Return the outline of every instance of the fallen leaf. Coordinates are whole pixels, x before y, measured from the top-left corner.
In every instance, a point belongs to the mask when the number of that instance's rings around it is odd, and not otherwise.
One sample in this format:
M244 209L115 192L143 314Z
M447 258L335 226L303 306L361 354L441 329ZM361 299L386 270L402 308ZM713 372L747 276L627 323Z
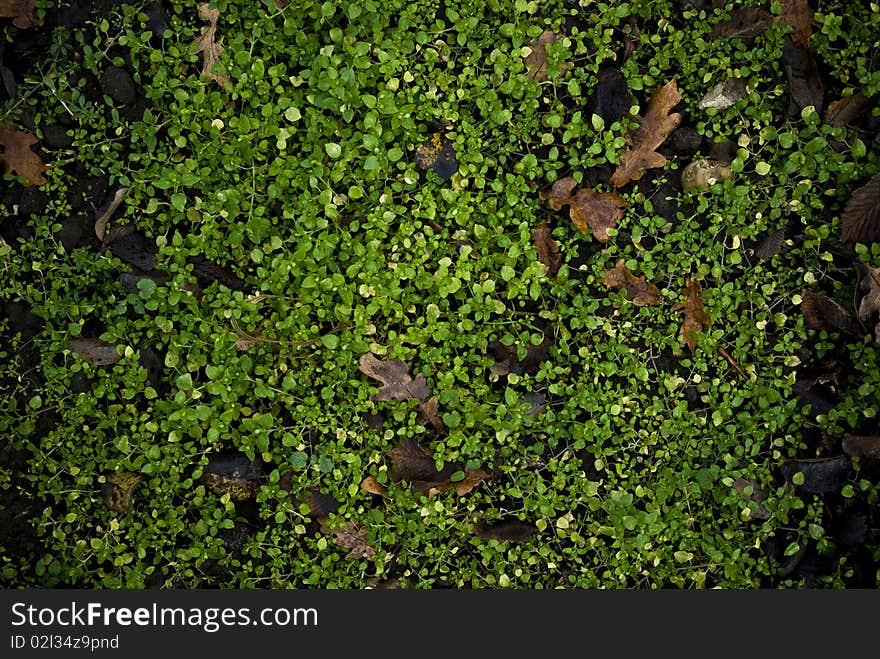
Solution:
M659 290L655 285L647 282L644 277L636 277L628 268L624 259L619 259L614 268L606 271L604 277L600 280L609 288L613 288L618 291L625 289L625 297L637 306L643 306L656 305L660 303Z
M846 455L829 458L790 460L784 463L779 467L786 481L793 482L794 475L799 472L803 474L804 479L802 485L795 485L797 492L812 494L819 494L835 492L841 489L849 479L852 469L851 459Z
M256 329L249 333L237 326L233 329L238 337L234 343L236 349L243 352L249 351L262 341L261 335L262 329L258 326Z
M726 109L732 106L747 95L747 90L746 81L741 78L728 78L714 86L701 100L697 106L701 109Z
M333 535L333 543L338 546L349 550L348 558L357 560L362 558L367 559L371 558L375 555L375 551L368 543L368 532L367 528L354 521L351 521L339 526L329 529Z
M128 513L132 508L132 495L135 489L142 481L140 474L133 472L123 471L121 472L115 472L107 476L105 482L102 486L102 493L104 497L105 504L112 510L119 513Z
M628 146L621 157L620 164L612 175L610 182L616 188L641 178L645 169L661 167L666 163L666 157L655 151L681 122L682 114L670 112L682 99L677 87L677 83L674 79L654 92L643 117L637 116L633 118L640 126L626 137Z
M761 504L767 497L767 493L760 489L755 481L742 478L736 478L733 483L733 488L748 502L754 502L757 507L757 511L751 511L751 518L762 520L769 519L771 513Z
M598 82L594 94L587 106L587 117L596 114L602 118L606 126L618 121L626 115L632 105L632 100L625 77L617 69L609 68L604 68L598 72Z
M717 183L729 180L734 176L730 164L718 160L700 159L691 162L682 170L681 183L684 189L690 191L703 190Z
M591 188L577 188L577 184L573 177L566 177L556 181L550 190L539 193L539 197L555 210L561 210L563 206L568 205L570 218L581 233L586 234L589 230L598 241L605 242L610 240L609 230L615 228L618 221L623 218L623 209L626 204L625 200L616 193L612 192L595 193Z
M309 510L308 514L311 519L320 522L326 521L330 515L336 513L341 505L333 497L316 490L310 490L305 495L301 501Z
M26 180L26 185L35 185L39 186L47 183L47 179L41 174L48 168L30 147L38 142L32 134L21 131L10 125L0 126L0 144L5 148L0 158L3 162L5 173L15 173Z
M153 271L157 263L158 248L155 241L149 238L143 233L135 229L133 224L113 226L110 231L105 232L104 242L108 250L116 257L128 263L144 273Z
M754 39L773 24L775 17L763 10L751 8L742 8L731 13L730 18L715 25L708 36L709 41L721 38L738 38L750 44Z
M555 276L562 264L564 260L560 252L560 248L559 243L552 237L552 233L548 223L541 221L532 234L532 241L535 247L539 261L547 267L547 275L551 277Z
M188 257L187 261L193 268L193 272L199 279L203 286L207 286L214 282L224 285L233 290L243 290L246 286L246 282L239 277L232 271L228 268L220 265L200 255Z
M194 55L201 52L203 56L203 62L202 75L206 76L223 86L230 82L229 76L219 74L215 74L212 69L219 60L221 55L224 51L223 45L215 41L218 20L220 12L218 8L211 8L208 3L201 3L198 8L199 18L203 21L207 21L209 25L203 28L202 34L194 41L190 48L190 54Z
M779 252L785 240L785 230L779 230L762 238L754 247L754 255L759 259L763 261L769 260Z
M429 481L436 480L441 473L436 468L434 460L431 454L414 440L406 437L398 443L388 454L391 464L389 475L392 481L397 482L401 480L412 481Z
M484 480L489 476L484 470L479 470L467 471L464 478L457 481L447 480L438 483L428 489L428 494L429 498L453 489L458 496L464 496L469 493Z
M849 96L840 99L830 104L824 118L826 122L833 126L841 126L850 125L854 123L872 106L874 99L860 92L857 92Z
M438 413L439 401L436 396L433 396L426 401L420 403L419 408L420 412L418 417L417 422L425 426L430 425L439 430L443 429L444 425Z
M518 356L518 349L516 345L505 345L499 341L492 341L488 347L494 353L496 361L490 368L490 373L494 379L513 373L517 375L528 374L533 375L537 373L542 363L549 359L549 349L553 344L553 336L546 333L541 343L537 345L528 344L526 355L520 360Z
M845 434L841 443L841 447L845 454L851 457L868 458L875 460L880 460L880 436L860 436Z
M359 370L367 376L379 381L383 385L376 394L370 395L370 400L380 401L418 399L423 402L431 395L424 374L418 374L414 380L410 375L408 365L400 360L388 360L380 361L370 353L366 353L359 359Z
M479 522L473 526L474 533L479 537L486 540L495 540L499 542L507 541L516 543L525 541L537 532L537 528L534 525L515 520L501 520L491 523Z
M108 343L96 338L78 338L69 340L69 348L81 356L88 362L100 366L115 364L123 356L118 353L116 345Z
M806 107L813 106L817 112L821 112L824 100L824 88L818 68L812 53L807 46L787 37L784 43L782 55L782 61L789 84L789 99L788 112L789 116L796 116Z
M841 239L845 242L860 242L864 243L880 241L880 172L871 178L869 182L854 192L848 202L841 216Z
M23 29L38 27L42 26L43 22L37 17L34 5L36 0L0 0L0 17L13 19L12 23L15 27Z
M838 331L859 338L863 336L864 332L861 326L853 315L834 300L826 296L809 291L805 291L802 296L801 312L808 327L815 330Z
M442 180L449 180L459 168L453 142L441 132L436 132L417 148L414 159L416 167L421 170L432 169Z
M858 308L858 315L860 320L864 322L873 314L880 313L880 267L875 267L869 266L860 262L859 267L860 274L859 291L861 298Z
M383 496L387 491L387 487L378 482L376 478L372 476L368 476L361 482L361 489L368 493Z
M96 211L96 218L94 226L95 233L98 239L103 242L105 236L107 223L119 207L127 195L131 187L122 187L116 190L112 199L107 203L105 207Z
M259 462L253 462L245 455L241 453L223 453L209 456L208 464L204 468L201 480L207 489L220 496L228 494L232 501L242 501L255 498L260 491L262 476L262 470Z
M545 30L536 41L530 44L530 52L524 59L527 69L527 77L542 82L548 80L547 69L547 62L548 56L546 47L564 36L564 33L556 33L550 30ZM560 76L570 69L571 63L562 63L560 66Z
M711 323L711 318L704 308L704 301L700 295L701 287L693 278L689 278L683 292L686 297L686 301L673 307L672 311L683 310L685 317L680 330L680 339L681 343L688 346L693 353L696 349L697 343L696 335L708 328Z
M788 36L795 44L806 47L812 34L812 28L814 20L814 11L809 5L807 0L783 0L781 13L776 17L776 21L785 23L792 27L792 31Z

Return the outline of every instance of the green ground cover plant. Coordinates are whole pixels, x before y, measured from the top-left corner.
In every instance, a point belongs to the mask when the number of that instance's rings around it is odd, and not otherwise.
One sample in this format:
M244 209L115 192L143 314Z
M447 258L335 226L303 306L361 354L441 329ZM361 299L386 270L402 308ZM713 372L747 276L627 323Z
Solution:
M878 408L880 404L880 104L880 8L873 2L601 0L465 0L37 2L5 19L7 99L0 110L6 174L0 208L0 461L1 582L8 587L441 588L877 587L880 541Z

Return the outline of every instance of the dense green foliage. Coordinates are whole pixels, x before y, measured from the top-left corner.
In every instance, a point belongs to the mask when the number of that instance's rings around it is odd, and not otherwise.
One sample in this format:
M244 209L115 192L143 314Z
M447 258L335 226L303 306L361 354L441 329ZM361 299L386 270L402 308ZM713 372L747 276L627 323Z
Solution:
M117 278L131 268L108 252L63 249L54 234L69 213L64 199L76 182L61 166L50 168L46 210L29 218L34 238L0 248L0 298L25 301L46 326L34 339L46 385L38 390L17 376L17 338L0 346L5 382L20 382L0 395L0 433L32 457L25 489L39 501L40 557L0 556L1 581L13 585L206 586L205 559L224 566L227 587L362 587L372 579L406 579L408 585L528 588L799 585L778 577L781 556L810 544L830 556L836 551L819 496L798 496L777 475L781 460L816 455L804 433L837 437L864 429L878 412L880 346L867 338L848 347L857 366L839 404L825 415L800 406L792 388L803 345L822 354L838 337L806 330L798 306L803 290L821 290L845 304L852 300L852 276L835 268L827 245L839 232L839 213L852 191L880 169L880 157L848 128L830 126L813 110L786 120L787 87L780 59L785 25L774 25L752 43L705 37L723 15L665 0L619 2L398 0L264 2L219 0L218 40L226 46L217 69L233 80L229 90L201 75L201 58L188 50L203 28L193 2L165 2L172 24L158 48L142 8L125 6L91 31L55 35L52 56L18 93L25 101L3 111L11 121L33 106L37 131L68 114L74 145L52 157L73 158L131 190L113 224L134 223L159 245L159 267L173 279L128 294ZM601 246L540 200L537 193L558 178L619 161L629 122L604 125L585 112L602 66L618 65L642 109L652 90L675 77L687 121L705 137L737 141L733 180L667 200L655 196L679 162L646 173L644 184L622 189L629 206L614 238ZM880 92L877 8L841 0L823 4L811 45L835 82L828 94ZM416 438L439 460L489 470L493 477L463 497L451 491L429 499L398 483L382 499L359 489L368 474L385 481L386 453L403 438ZM265 462L268 477L256 500L259 523L236 555L224 543L241 510L198 482L209 453L234 448ZM437 432L417 422L417 401L371 402L375 384L358 371L358 357L367 352L404 360L427 378L446 428ZM314 488L340 501L338 515L367 527L374 557L355 560L312 525L298 497ZM85 91L107 66L128 64L149 102L141 120L125 120L109 97L94 105ZM700 283L713 322L693 355L679 340L681 290L690 276ZM543 340L545 326L555 342L537 373L490 378L493 340L525 351ZM620 259L661 289L663 306L636 307L599 280ZM437 129L452 139L460 167L450 181L416 169L410 154ZM200 299L185 289L194 254L227 266L247 282L244 292L213 283ZM100 491L106 475L122 469L143 474L128 514L108 509ZM95 330L125 353L114 365L92 366L68 348L70 338ZM541 219L550 221L568 262L551 278L538 260L530 235ZM546 28L568 33L549 48L548 81L528 78L522 51ZM698 100L729 74L746 79L750 93L727 110L700 110ZM485 540L471 531L476 522L517 518L539 530L522 543ZM746 244L795 221L804 235L767 262L753 258ZM143 345L163 354L168 392L158 393L137 357ZM843 492L877 505L877 487L856 473ZM742 478L768 493L760 506L732 486ZM522 396L541 392L547 409L532 416ZM248 352L235 348L240 329L263 339ZM851 570L843 559L824 581L844 585ZM387 415L383 431L368 426L363 415L381 410ZM861 258L880 266L879 246L859 246ZM742 378L717 349L725 349L747 374ZM55 414L52 428L38 428L46 409ZM8 207L0 222L19 222ZM633 53L621 63L625 38Z

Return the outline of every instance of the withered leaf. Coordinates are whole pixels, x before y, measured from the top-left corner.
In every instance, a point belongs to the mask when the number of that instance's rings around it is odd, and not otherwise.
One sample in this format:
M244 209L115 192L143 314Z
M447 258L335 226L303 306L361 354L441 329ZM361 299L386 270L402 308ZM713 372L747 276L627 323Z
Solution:
M747 95L747 88L746 81L741 78L727 78L714 86L701 100L697 106L701 109L706 109L710 108L719 109L724 109L729 108Z
M333 543L338 546L349 550L348 558L357 560L363 558L367 559L371 558L375 555L375 551L368 543L368 532L367 528L354 521L350 521L341 526L337 526L331 529L324 529L331 531L333 535Z
M201 479L207 489L220 496L227 494L232 501L243 501L255 498L261 489L262 473L261 463L257 461L251 461L244 453L232 452L226 452L210 456Z
M880 267L874 267L861 263L859 265L860 274L859 291L861 295L861 299L858 308L858 315L860 320L865 321L873 314L880 313Z
M865 243L880 241L880 172L871 178L869 182L854 192L848 202L841 216L841 239L845 242L861 242Z
M553 344L553 336L549 333L545 333L541 343L537 345L528 344L525 358L520 360L518 356L518 349L516 345L505 345L499 341L493 341L488 347L494 354L496 361L490 368L491 375L496 379L511 373L518 375L526 373L532 375L536 374L540 368L541 364L549 359L549 349Z
M545 30L530 46L531 52L524 59L528 71L526 76L540 82L548 80L547 67L547 60L548 56L546 47L564 36L564 33L556 33L550 30ZM571 63L562 63L560 66L560 75L564 74L571 67Z
M424 142L418 147L415 153L414 160L416 167L421 170L432 169L442 180L449 180L455 173L459 166L453 142L441 132L435 132Z
M860 325L854 316L837 302L826 296L809 291L805 291L802 296L801 310L807 326L815 330L836 331L848 334L855 337L862 337L864 333Z
M479 469L466 471L463 479L457 481L447 480L439 482L429 488L428 492L429 498L452 489L455 491L458 496L464 496L469 493L489 476L485 471Z
M826 122L834 126L843 126L852 124L858 120L872 105L874 99L860 92L857 92L849 96L840 99L830 104L824 118Z
M625 297L638 306L656 305L660 303L659 290L655 285L647 282L644 277L637 277L629 270L624 259L620 259L614 268L606 271L604 277L600 280L609 288L613 288L618 291L626 289Z
M4 173L14 173L25 179L26 185L35 185L39 186L47 183L47 179L41 174L48 168L30 147L38 142L36 137L29 133L21 131L11 125L0 126L0 143L3 147L3 152L0 158L4 165Z
M368 476L361 482L361 489L368 493L382 496L386 493L387 487L378 482L376 478L372 476Z
M13 19L12 23L15 27L23 29L38 27L42 26L43 22L37 17L35 9L35 0L0 0L0 17Z
M391 464L389 475L394 483L401 480L414 481L428 481L435 480L440 473L436 468L434 460L430 453L414 440L409 438L404 438L388 454Z
M417 399L423 402L431 395L424 374L418 374L414 380L410 375L408 365L400 360L388 360L380 361L370 353L366 353L359 359L359 370L367 376L377 380L383 384L377 393L370 396L370 400L380 401Z
M605 242L610 240L609 230L614 228L623 217L623 209L626 204L625 200L614 192L595 193L591 188L577 188L577 184L573 177L566 177L556 181L549 191L540 191L539 196L543 201L547 201L553 210L561 210L563 206L568 205L570 218L581 233L586 234L589 230L598 241Z
M655 151L679 125L683 115L670 112L681 100L676 80L674 79L655 91L649 103L644 117L633 117L640 126L626 137L628 146L621 157L620 164L612 175L610 182L616 188L641 178L645 169L661 167L666 163L666 157Z
M770 259L779 252L785 240L785 230L780 230L761 238L754 247L754 255L761 260L765 261Z
M681 343L688 346L692 353L697 349L697 335L707 329L711 323L711 318L704 308L704 301L700 295L701 287L693 278L689 278L683 292L686 297L686 301L673 307L673 311L683 310L685 318L680 329L680 337Z
M308 514L310 518L319 522L323 522L328 519L330 515L336 513L341 505L333 497L316 490L310 490L301 498L301 503L306 505L309 510Z
M792 27L792 31L788 37L796 44L806 47L812 34L812 29L814 18L814 12L807 0L783 0L781 14L775 18L777 21L785 23Z
M213 68L224 51L223 45L215 41L218 20L220 12L218 8L211 8L208 3L201 3L198 8L199 17L202 21L206 21L210 24L203 28L202 34L194 41L190 48L190 54L203 53L203 62L202 75L206 76L223 86L230 82L229 76L214 73Z
M795 116L808 106L813 106L817 112L821 112L824 100L824 86L816 63L812 53L807 45L795 42L792 38L787 37L784 43L782 57L783 64L789 84L789 99L788 112L789 116Z
M514 519L510 520L500 520L492 523L478 522L473 528L475 534L479 537L486 540L495 540L499 542L509 541L515 543L525 541L537 532L537 528L533 525Z
M743 8L732 12L730 18L715 25L708 36L708 40L715 40L719 38L739 38L748 44L774 23L775 17L763 10L751 8Z
M207 287L213 282L217 282L233 290L243 290L247 283L239 277L232 271L228 268L220 265L200 255L195 255L187 258L187 263L193 266L193 272L197 277L202 285Z
M681 184L684 189L690 191L705 189L717 183L729 180L734 176L729 164L723 161L706 159L700 159L690 162L681 172Z
M132 496L135 489L142 481L140 474L133 472L123 471L121 472L115 472L107 476L105 482L102 486L102 493L104 497L105 504L112 510L119 513L128 513L132 508Z
M764 520L769 518L772 514L761 504L767 497L766 492L759 488L756 482L748 479L740 478L736 478L733 483L734 488L745 500L756 504L756 510L752 511L752 518L760 520Z
M541 221L532 234L532 241L535 247L539 261L547 267L547 275L551 277L555 276L563 262L563 258L560 252L560 247L558 243L552 236L551 228L548 223Z
M845 434L841 443L842 449L846 455L851 457L868 458L875 460L880 460L880 436L860 436Z
M116 345L108 343L96 338L78 338L69 340L69 347L75 352L80 355L88 362L99 366L110 365L115 363L121 359L122 355L118 353Z
M438 412L439 402L437 396L433 396L425 401L420 403L419 408L419 413L417 422L425 426L432 425L436 430L441 430L444 426Z

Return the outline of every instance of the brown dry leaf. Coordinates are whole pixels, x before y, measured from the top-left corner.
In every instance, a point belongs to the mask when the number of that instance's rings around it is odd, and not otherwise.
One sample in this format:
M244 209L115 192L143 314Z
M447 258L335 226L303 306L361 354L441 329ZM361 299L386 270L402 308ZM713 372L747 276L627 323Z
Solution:
M858 309L858 315L860 320L865 321L873 314L880 313L880 267L872 267L861 263L860 269L861 273L861 277L859 285L859 290L862 296Z
M388 474L394 482L402 480L413 481L434 481L440 473L436 468L434 460L431 454L413 439L407 438L402 441L387 454L392 463Z
M119 513L128 513L132 508L132 496L135 489L142 481L142 477L138 473L126 471L115 472L107 476L105 482L102 486L102 493L104 497L105 504L112 510Z
M547 267L547 275L551 277L555 276L563 262L559 244L552 236L552 232L548 223L541 221L532 234L532 241L536 250L539 261Z
M39 186L47 183L47 179L41 174L48 169L41 159L30 147L39 141L32 134L21 131L11 125L0 126L0 144L5 148L0 158L3 162L5 173L15 173L26 180L26 185L35 185Z
M533 375L537 373L542 363L549 359L549 349L554 343L552 334L546 333L541 343L537 345L528 344L525 358L519 359L517 345L505 345L499 341L493 341L488 347L494 354L496 361L490 368L490 373L494 380L512 373L519 375L526 373Z
M814 20L814 11L809 5L807 0L783 0L782 5L782 12L776 18L777 21L785 23L792 27L792 31L789 36L796 45L807 46L812 33L812 28Z
M43 26L43 22L37 17L34 5L36 0L0 0L0 17L13 19L12 23L15 27L23 29Z
M811 51L807 45L795 42L790 36L785 39L782 56L782 61L789 84L789 97L788 112L789 116L797 116L805 107L812 106L820 113L824 102L824 87L818 67Z
M715 25L708 36L708 40L715 40L719 38L739 38L748 44L760 34L772 25L775 19L772 15L760 9L744 8L732 12L730 18Z
M864 458L869 458L875 460L880 460L880 436L861 436L853 435L846 433L843 438L841 444L842 449L845 454L851 457Z
M845 242L861 242L865 243L880 241L880 172L871 178L868 183L855 191L849 200L841 216L841 239Z
M438 413L439 401L435 395L425 401L419 404L419 413L417 422L424 426L431 425L438 430L443 429L444 425Z
M340 547L350 550L347 557L355 560L363 558L367 559L372 558L375 554L375 550L367 543L368 535L368 529L356 522L347 522L342 526L331 529L333 536L333 543Z
M367 476L362 482L360 487L364 491L373 494L383 496L387 490L386 486L382 485L374 476Z
M547 69L547 54L546 47L564 36L564 33L555 33L550 30L545 30L530 46L531 52L523 59L528 70L527 77L542 82L548 80ZM571 63L562 63L560 66L560 76L571 68Z
M585 235L589 230L598 241L603 242L610 240L609 229L615 228L618 221L623 218L623 209L626 204L625 200L614 192L595 193L591 188L577 188L577 183L571 176L556 181L550 190L539 193L539 197L555 210L561 210L564 205L570 205L569 214L576 227Z
M414 380L410 375L408 365L400 360L388 360L380 361L370 353L366 353L359 359L359 370L366 375L381 382L383 385L376 394L370 395L370 400L380 401L417 399L424 402L431 394L424 375L419 373Z
M685 302L674 306L672 311L683 310L685 317L680 330L680 337L681 343L688 346L693 353L696 349L697 343L696 335L708 328L711 323L711 318L704 308L704 301L700 295L701 287L693 278L689 278L683 292L686 297Z
M681 185L685 190L692 191L705 189L717 183L729 180L733 177L733 172L728 162L710 159L699 159L691 162L681 171Z
M458 496L464 496L469 493L484 480L488 478L488 474L482 470L476 470L472 471L466 471L464 479L454 482L450 480L441 481L435 484L428 489L427 493L430 498L443 493L451 489L455 491Z
M763 261L769 260L779 252L785 240L785 230L779 230L766 236L756 243L754 250L754 255L759 259Z
M99 366L110 365L120 360L122 356L118 353L115 345L108 343L96 338L78 338L69 340L69 347L75 352L80 355L88 362Z
M624 259L620 259L614 268L606 271L604 277L600 280L609 288L613 288L618 291L626 289L625 297L638 306L656 305L660 303L659 290L655 285L647 282L644 277L636 277L628 268Z
M202 34L193 43L190 48L190 54L203 53L203 62L202 75L206 76L223 86L231 82L227 75L214 74L213 67L219 60L221 55L224 51L224 47L215 40L219 15L219 9L210 7L208 3L201 3L198 8L199 18L203 21L207 21L209 25L203 28Z
M801 312L808 327L816 330L835 331L842 332L857 337L865 335L861 327L853 315L838 303L825 295L817 294L810 291L805 291L802 296Z
M825 121L833 126L843 126L852 124L858 120L872 105L874 99L860 92L857 92L849 96L840 99L830 104L825 115Z
M681 113L670 112L682 99L677 87L677 83L675 79L655 91L649 103L644 117L634 117L640 126L627 136L628 147L621 156L620 164L612 175L610 182L616 188L641 178L645 169L661 167L666 163L666 157L655 151L678 126L682 118Z
M526 540L536 533L537 529L534 525L525 523L515 519L511 520L500 520L492 523L478 522L473 529L474 533L479 537L486 540L495 540L499 542L509 541L512 542L522 542Z

